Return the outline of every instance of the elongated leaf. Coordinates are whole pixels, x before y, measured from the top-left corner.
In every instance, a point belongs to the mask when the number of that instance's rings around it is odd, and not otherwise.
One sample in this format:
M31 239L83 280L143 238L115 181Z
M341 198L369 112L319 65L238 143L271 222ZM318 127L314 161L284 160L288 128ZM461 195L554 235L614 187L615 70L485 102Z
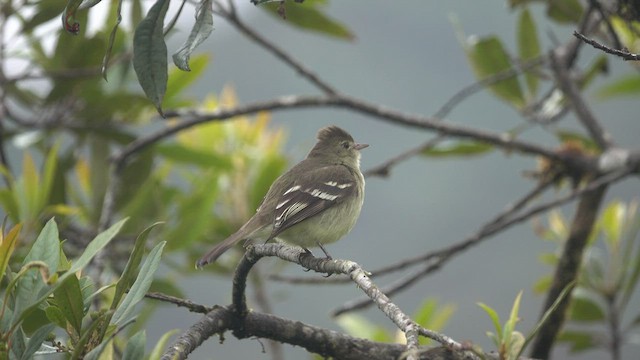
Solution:
M146 334L144 330L141 330L131 337L127 343L123 355L122 360L134 360L143 359L145 350L146 342Z
M75 276L70 276L60 284L54 292L54 298L57 304L64 316L74 329L79 336L81 333L82 321L84 314L84 305L82 295L78 278Z
M7 266L8 266L9 260L15 248L17 242L18 236L22 227L22 224L16 224L5 236L4 231L4 227L0 228L0 279L4 278L5 271Z
M320 34L344 40L351 40L355 37L351 31L344 25L337 21L327 16L320 8L326 1L307 0L303 3L286 3L285 12L286 19L283 23L306 30L312 31ZM269 9L268 13L276 17L281 18L280 4L272 3L260 8Z
M572 23L577 24L581 20L584 10L582 6L578 0L556 0L554 1L547 1L547 13L548 17L560 23Z
M32 359L35 352L39 350L41 346L49 335L55 328L55 324L49 324L38 329L29 339L27 343L24 351L20 360L28 360Z
M134 48L133 63L139 82L148 98L152 101L160 114L162 114L162 103L166 90L168 74L167 65L167 47L164 39L163 28L164 19L169 5L169 0L157 0L155 4L152 6L147 15L140 23L136 29L133 44Z
M535 23L528 8L525 8L521 13L518 23L517 33L519 56L522 61L533 59L540 56L540 46ZM525 79L530 97L531 99L536 97L538 86L538 78L535 74L535 69L525 72Z
M512 307L509 318L506 322L504 328L504 336L503 341L508 350L512 348L512 340L515 338L512 336L515 331L516 324L519 320L519 315L518 317L520 305L523 291L520 291L517 295Z
M83 254L73 264L69 270L59 277L58 281L46 291L42 291L37 294L38 296L32 304L24 309L21 313L17 313L18 319L14 322L12 326L16 326L20 323L34 310L44 301L70 276L75 276L75 273L85 267L97 253L115 237L126 221L126 219L124 219L110 227L110 228L99 234L87 245ZM55 258L59 259L59 255L56 253L57 257ZM57 228L56 230L56 239L57 237Z
M116 36L119 25L122 21L122 17L121 13L123 0L118 0L118 6L116 11L117 15L116 17L116 21L110 33L107 48L102 62L101 69L101 73L104 79L107 80L107 71L109 62L115 41Z
M479 79L485 79L505 71L511 67L510 57L503 45L500 39L495 36L491 36L482 38L472 37L467 41L465 48L470 62L476 74ZM489 85L489 89L499 98L517 108L522 108L525 104L525 99L517 78L511 77Z
M150 232L153 228L162 223L155 223L148 227L139 234L135 242L134 247L123 272L117 284L111 307L111 309L116 309L123 295L134 282L138 274L139 265L145 250L146 241Z
M94 346L98 347L97 344L88 342L91 340L97 338L95 334L100 333L104 333L100 330L108 325L110 316L113 314L113 311L107 311L101 313L91 324L84 332L75 347L74 351L71 356L71 360L81 359L82 355L94 349L87 347L89 346L93 347ZM107 341L103 341L103 344L108 342ZM104 340L101 337L100 340ZM88 359L85 356L84 359Z
M599 304L590 298L583 292L578 289L574 293L571 302L569 317L572 321L587 322L599 322L605 319L605 312Z
M211 168L216 168L222 170L227 170L232 168L231 158L227 156L223 156L213 152L190 147L177 143L164 143L156 145L154 148L157 152L168 160L177 162L179 163L195 165L210 169Z
M212 0L201 0L196 11L196 20L193 26L190 34L188 38L181 48L172 56L175 65L183 71L190 71L189 63L189 59L192 53L202 42L208 38L213 30L213 17Z
M42 261L47 265L50 275L54 274L57 270L59 261L59 243L57 226L53 218L47 222L37 238L31 249L25 258L22 265L23 267L31 262L38 261ZM20 316L23 309L31 305L45 285L43 280L40 275L38 269L34 268L27 271L24 275L18 282L16 293L16 304L14 310L14 316Z
M640 75L636 74L630 74L632 75L627 75L623 78L617 80L601 88L597 93L599 98L604 99L609 99L614 97L629 96L637 96L640 92Z
M176 334L177 334L181 331L178 329L173 329L163 334L154 347L150 355L149 356L149 360L160 360L161 357L164 351L167 346L169 339Z
M83 253L73 264L68 272L63 275L74 273L84 268L99 251L103 248L117 235L124 224L126 223L127 219L123 219L110 227L110 228L99 234L88 244Z
M498 339L502 340L503 336L503 331L499 316L496 311L487 305L483 303L480 302L476 304L481 307L489 316L493 324L497 334Z
M562 331L558 336L558 341L570 344L570 350L572 353L576 353L594 348L598 342L596 339L600 337L600 335L593 334L587 331Z
M490 144L479 142L461 141L456 143L438 146L438 147L428 149L422 152L422 155L430 157L462 156L475 156L485 154L494 150L494 147Z
M66 330L67 326L67 320L64 314L60 308L56 306L48 306L45 310L45 314L48 320L55 324L59 327Z
M116 325L122 325L127 319L139 301L143 299L153 280L153 277L158 266L163 249L166 243L163 241L153 248L144 262L141 268L137 278L130 290L125 297L113 316L112 323Z

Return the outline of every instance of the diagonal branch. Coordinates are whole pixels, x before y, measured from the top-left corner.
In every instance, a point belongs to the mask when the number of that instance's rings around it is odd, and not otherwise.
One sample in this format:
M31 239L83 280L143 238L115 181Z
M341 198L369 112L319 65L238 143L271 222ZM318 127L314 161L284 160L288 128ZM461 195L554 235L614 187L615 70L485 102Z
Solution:
M439 268L456 255L460 254L462 250L478 243L483 239L500 231L502 231L533 216L576 199L581 196L585 196L592 192L597 191L601 188L623 179L635 170L628 168L623 170L611 173L603 176L581 189L559 198L531 208L522 214L505 217L498 221L492 221L485 225L482 229L465 240L453 246L434 253L428 254L430 262L425 263L420 269L406 277L397 280L383 289L384 293L390 296L398 293ZM368 307L370 304L368 299L357 299L347 303L331 312L335 316L347 312ZM404 262L398 265L407 265Z
M218 3L219 15L238 29L242 33L257 44L262 47L284 63L294 69L299 74L321 90L327 95L333 95L337 94L337 90L323 80L312 71L294 58L275 44L264 37L241 21L234 7L230 6L228 10Z
M408 358L412 359L418 346L417 338L421 328L382 292L370 279L367 272L356 263L352 261L321 258L316 258L302 249L279 243L275 244L252 245L248 247L235 272L233 281L232 302L232 309L239 318L245 317L249 312L246 302L246 297L245 293L247 277L252 267L264 256L277 256L284 260L302 265L304 268L327 274L347 274L368 297L387 317L391 319L398 328L406 334ZM466 350L462 345L441 334L432 338L437 341L443 341L448 348L461 351ZM428 331L421 331L426 334L431 335L436 333Z
M560 88L570 101L578 119L587 130L599 147L603 149L607 149L613 146L613 141L611 136L600 124L587 104L584 100L581 93L576 84L570 77L570 69L565 67L562 62L558 53L552 52L550 57L551 61L551 67L554 72Z

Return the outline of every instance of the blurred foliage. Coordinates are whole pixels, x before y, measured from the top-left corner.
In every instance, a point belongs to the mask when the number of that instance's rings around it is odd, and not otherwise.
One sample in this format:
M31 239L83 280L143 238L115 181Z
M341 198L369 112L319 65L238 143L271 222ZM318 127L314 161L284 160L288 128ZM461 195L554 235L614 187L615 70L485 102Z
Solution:
M200 102L184 97L184 90L200 78L210 59L194 51L213 32L213 1L205 0L187 4L197 9L193 26L183 45L172 54L179 70L169 65L165 39L180 14L168 11L169 0L130 0L124 8L121 1L39 0L21 2L9 0L1 2L2 20L16 29L2 46L2 61L11 60L11 73L1 74L2 144L20 157L19 165L6 162L0 166L0 205L6 217L0 236L0 359L20 359L59 351L74 359L143 359L146 347L145 321L155 308L147 304L133 315L144 294L150 290L181 296L175 277L193 272L194 260L208 248L238 228L253 213L273 181L288 164L282 153L285 132L272 126L267 112L194 126L165 141L155 143L129 160L122 171L122 184L115 195L115 218L130 218L100 232L99 224L110 174L111 156L128 144L162 127L177 124L181 119L158 119L155 110L186 108L208 112L239 104L231 87ZM514 32L518 51L513 51L496 35L460 37L471 66L493 95L530 119L550 121L568 108L564 97L553 85L535 62L543 53L538 31L546 28L528 7L544 5L548 21L575 26L585 11L578 0L512 0L508 3L518 16ZM607 325L615 313L622 319L640 276L637 205L614 202L607 209L592 236L592 250L573 300L571 322ZM349 28L325 13L328 0L309 0L266 3L259 8L294 28L346 41L356 38ZM494 310L483 305L496 330L492 336L505 359L524 348L521 335L515 330L520 296L504 326ZM387 331L353 314L337 320L346 332L378 341L399 342L401 334ZM412 317L431 330L441 329L455 310L451 305L439 306L435 300L426 300ZM640 48L639 27L627 10L609 18L623 45L635 53ZM431 157L483 155L493 150L492 146L467 140L442 145L422 153ZM602 99L639 94L638 78L630 77L613 82L598 91ZM596 332L568 328L561 337L577 351L599 346ZM555 211L541 235L556 242L567 237L567 222ZM582 90L607 69L607 57L596 57L580 75ZM590 139L574 132L557 131L559 142L575 144L582 151L599 151ZM240 252L231 252L206 270L228 274ZM615 335L628 336L640 325L640 314L631 313ZM174 330L159 339L148 358L158 358ZM101 249L109 261L99 271L90 264ZM154 277L162 253L171 275ZM555 265L557 254L544 254L541 258L546 264ZM505 76L511 69L531 63L516 76ZM548 288L548 277L536 283L538 292ZM106 14L103 18L88 17L90 11Z
M570 310L568 315L569 325L560 335L560 339L570 345L572 351L582 351L602 347L607 349L614 336L620 345L638 336L640 331L640 312L635 308L629 306L640 281L640 220L637 201L625 203L614 199L603 211L590 235L587 255L583 264L578 284L572 295ZM569 224L559 211L553 211L547 219L547 225L538 224L536 231L541 238L557 243L558 252L540 254L540 261L554 268L557 263L563 243L568 238ZM544 293L549 289L551 282L551 275L547 275L537 281L533 289L539 293Z
M149 228L139 236L129 258L125 271L114 281L97 289L94 280L87 274L93 270L90 263L98 252L108 245L119 233L126 221L121 221L96 236L77 259L70 261L63 250L56 222L50 219L35 240L23 239L30 246L27 254L21 262L12 256L15 241L20 234L21 223L6 232L3 228L0 245L3 249L3 263L20 263L17 273L2 266L0 276L4 283L0 305L0 359L30 359L37 355L65 353L72 359L98 359L104 351L112 352L112 337L135 320L133 312L148 290L160 261L165 242L158 242L143 260ZM126 342L123 359L141 359L145 351L144 330L137 333Z

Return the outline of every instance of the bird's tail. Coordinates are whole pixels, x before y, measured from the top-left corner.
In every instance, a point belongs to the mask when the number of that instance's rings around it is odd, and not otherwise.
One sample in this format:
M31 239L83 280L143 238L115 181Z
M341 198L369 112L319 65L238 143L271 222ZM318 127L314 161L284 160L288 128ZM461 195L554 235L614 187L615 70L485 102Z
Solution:
M199 269L206 265L216 261L218 257L244 238L244 234L242 231L238 231L230 236L220 243L216 245L206 254L198 260L196 264L196 268Z

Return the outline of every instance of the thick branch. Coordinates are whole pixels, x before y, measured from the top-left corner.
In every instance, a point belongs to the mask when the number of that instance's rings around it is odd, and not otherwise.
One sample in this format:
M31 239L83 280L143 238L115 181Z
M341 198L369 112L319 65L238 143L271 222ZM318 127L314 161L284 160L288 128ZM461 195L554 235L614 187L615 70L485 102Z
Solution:
M346 274L358 285L386 316L390 318L399 329L405 333L407 340L408 359L415 358L415 351L417 347L417 339L418 333L433 335L432 339L439 341L446 345L449 349L464 350L462 345L443 335L425 329L421 331L420 327L384 294L370 279L367 272L354 262L346 260L315 258L309 253L300 248L296 248L281 244L250 245L238 266L234 275L232 298L234 311L240 319L248 313L245 294L246 282L249 272L261 257L268 256L277 256L284 260L299 264L308 269L327 274Z
M563 253L557 266L551 287L548 293L542 313L551 307L565 287L577 279L582 262L584 251L594 224L607 187L603 186L592 192L585 194L581 199L571 226L570 233L564 247ZM553 347L554 341L562 326L571 300L571 296L566 296L557 307L555 312L551 314L548 321L543 324L531 347L531 357L547 359Z
M398 359L405 353L406 346L399 344L380 343L354 337L334 331L320 328L297 321L293 321L272 315L251 311L242 318L237 317L235 311L228 307L216 307L188 329L172 344L162 356L162 360L184 359L207 339L214 334L222 334L230 329L239 339L254 337L264 338L302 347L311 352L338 359ZM419 359L444 360L450 360L465 359L464 354L441 347L429 349L425 347L419 347Z

